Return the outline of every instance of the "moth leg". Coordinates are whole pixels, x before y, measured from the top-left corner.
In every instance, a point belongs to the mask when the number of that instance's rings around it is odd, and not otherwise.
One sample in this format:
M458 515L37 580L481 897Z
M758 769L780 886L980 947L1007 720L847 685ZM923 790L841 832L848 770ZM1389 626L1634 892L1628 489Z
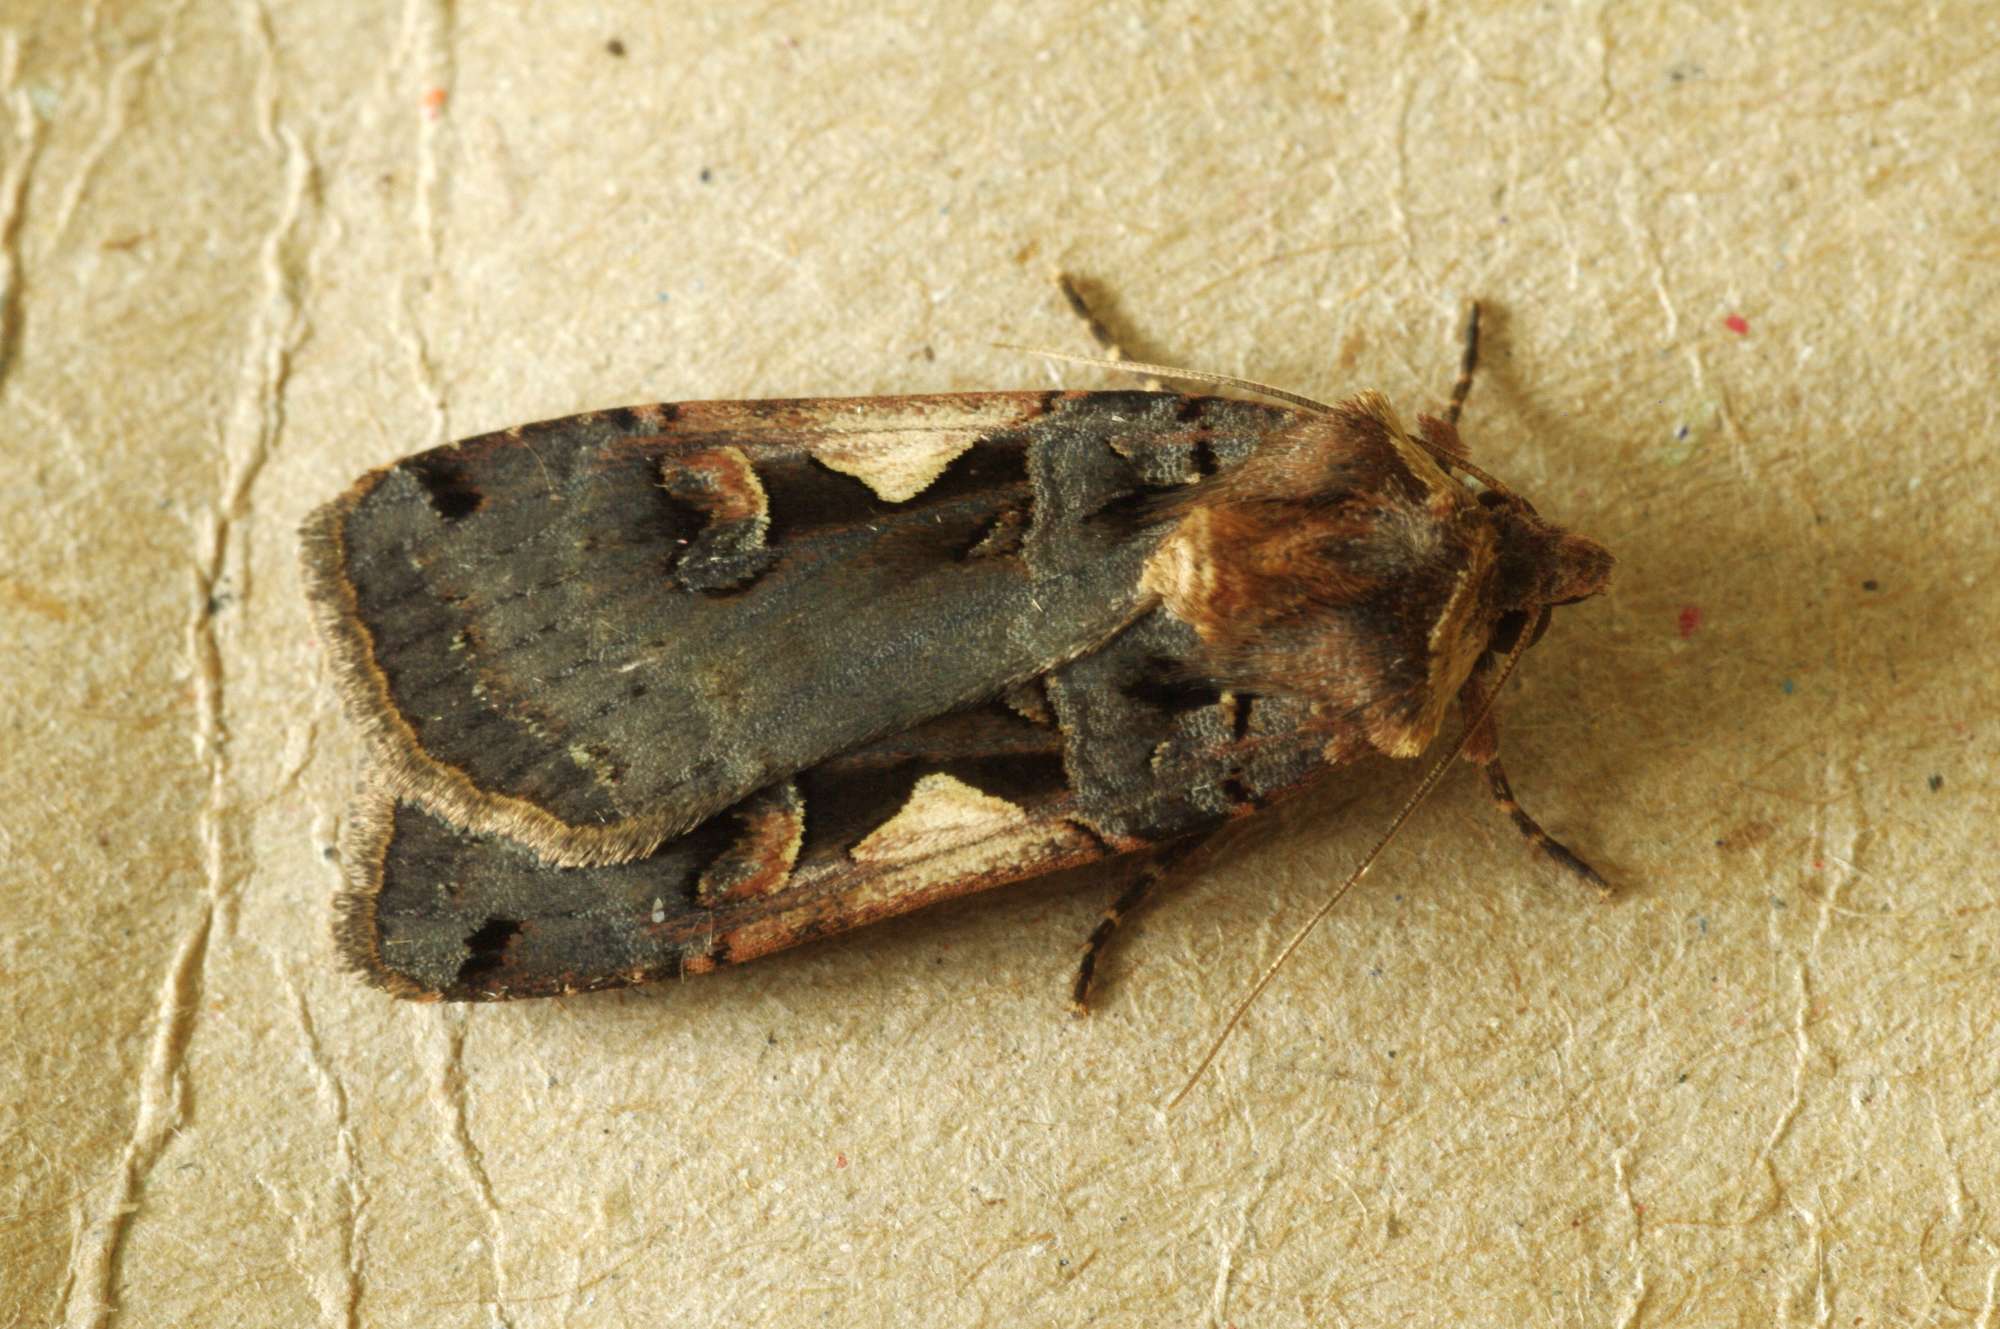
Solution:
M1464 745L1465 758L1484 769L1492 798L1500 811L1509 818L1528 844L1606 897L1612 890L1605 878L1569 848L1551 836L1520 805L1507 778L1499 756L1497 727L1490 710ZM1460 707L1468 716L1478 714L1485 704L1484 670L1476 668L1460 689Z
M1464 334L1463 348L1458 376L1453 386L1444 418L1446 423L1455 428L1472 386L1475 371L1477 367L1481 308L1475 300L1470 306Z
M1497 753L1484 766L1491 794L1498 808L1508 816L1528 843L1605 896L1611 895L1611 887L1604 877L1565 845L1547 834L1516 800Z
M1071 1013L1080 1017L1088 1014L1088 1001L1098 966L1111 938L1124 918L1140 906L1152 893L1173 868L1209 840L1211 835L1194 835L1156 849L1141 867L1136 878L1107 909L1085 942L1071 994Z
M1110 359L1120 361L1134 359L1090 307L1071 275L1064 271L1058 271L1055 276L1058 287L1071 309L1085 324L1090 334ZM1149 391L1163 391L1164 387L1162 380L1155 376L1147 375L1141 377L1142 386Z

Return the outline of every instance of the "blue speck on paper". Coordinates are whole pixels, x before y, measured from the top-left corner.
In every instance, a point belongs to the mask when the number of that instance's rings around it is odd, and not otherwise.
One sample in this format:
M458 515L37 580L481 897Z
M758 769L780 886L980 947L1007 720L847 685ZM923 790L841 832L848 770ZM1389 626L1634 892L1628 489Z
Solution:
M1796 690L1794 680L1787 678L1782 680L1780 686L1783 693L1788 696L1793 695Z

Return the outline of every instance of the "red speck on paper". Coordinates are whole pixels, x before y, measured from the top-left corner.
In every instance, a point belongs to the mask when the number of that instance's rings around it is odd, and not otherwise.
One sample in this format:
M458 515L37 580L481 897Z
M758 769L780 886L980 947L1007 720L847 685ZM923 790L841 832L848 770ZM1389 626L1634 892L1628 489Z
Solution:
M448 96L446 89L439 87L433 87L425 91L422 100L423 109L430 118L435 119L441 115Z
M1691 638L1700 628L1703 622L1703 612L1698 606L1689 604L1682 607L1679 612L1677 622L1679 636L1683 639Z
M844 1170L848 1165L848 1160L846 1154L837 1152L835 1156L834 1165L837 1170Z
M1748 321L1739 314L1731 314L1725 318L1724 325L1728 330L1738 335L1747 335L1749 328Z

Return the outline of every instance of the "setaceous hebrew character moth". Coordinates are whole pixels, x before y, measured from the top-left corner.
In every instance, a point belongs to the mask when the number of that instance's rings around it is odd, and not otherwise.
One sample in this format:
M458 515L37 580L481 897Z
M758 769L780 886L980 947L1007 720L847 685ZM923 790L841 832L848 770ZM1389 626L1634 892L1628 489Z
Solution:
M370 738L377 770L349 820L336 934L346 963L399 996L462 1001L550 995L697 973L982 889L1119 855L1185 843L1369 753L1416 757L1433 741L1454 701L1477 716L1499 661L1561 605L1601 591L1613 561L1598 544L1553 525L1467 458L1454 428L1466 375L1447 415L1407 431L1379 393L1304 408L1153 391L1063 391L665 404L598 412L482 435L377 469L311 517L302 532L306 583L346 707ZM1511 801L1488 721L1466 745L1525 834L1565 857Z

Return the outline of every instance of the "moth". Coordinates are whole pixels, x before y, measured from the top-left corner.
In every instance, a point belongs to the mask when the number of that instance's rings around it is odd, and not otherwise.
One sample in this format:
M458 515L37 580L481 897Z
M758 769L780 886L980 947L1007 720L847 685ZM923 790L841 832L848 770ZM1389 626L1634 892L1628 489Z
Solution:
M345 708L371 741L374 770L347 824L335 937L347 966L402 998L474 1000L548 996L704 972L973 892L1125 854L1152 857L1088 942L1072 994L1080 1008L1111 930L1179 855L1212 832L1373 753L1410 759L1430 746L1456 703L1472 727L1462 744L1524 836L1582 876L1596 876L1519 809L1500 766L1488 692L1556 608L1604 590L1613 559L1598 543L1560 528L1470 459L1455 428L1476 361L1476 311L1448 409L1409 427L1372 391L1328 407L1262 388L1285 404L1157 391L1018 391L839 399L685 402L594 412L474 437L378 468L310 517L301 534L306 586Z

